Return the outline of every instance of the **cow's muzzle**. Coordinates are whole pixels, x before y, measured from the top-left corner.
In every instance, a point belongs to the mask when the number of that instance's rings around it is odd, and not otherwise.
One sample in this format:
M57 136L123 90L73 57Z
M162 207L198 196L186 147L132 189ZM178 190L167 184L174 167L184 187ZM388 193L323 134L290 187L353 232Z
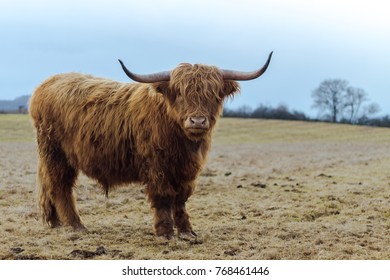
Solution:
M184 124L185 128L189 130L193 133L203 133L204 131L209 129L210 125L208 118L201 116L191 116L186 119Z

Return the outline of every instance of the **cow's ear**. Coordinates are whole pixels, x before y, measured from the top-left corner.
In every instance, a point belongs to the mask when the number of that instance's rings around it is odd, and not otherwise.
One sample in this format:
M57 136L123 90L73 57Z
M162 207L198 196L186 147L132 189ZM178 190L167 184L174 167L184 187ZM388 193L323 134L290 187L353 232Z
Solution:
M232 97L234 94L239 92L240 91L240 87L238 82L229 80L225 81L224 82L224 83L222 95L221 97L224 98L230 96L228 97Z
M169 82L158 82L153 84L155 88L156 91L164 96L164 97L168 98L171 103L174 103L176 96L173 92L170 87Z

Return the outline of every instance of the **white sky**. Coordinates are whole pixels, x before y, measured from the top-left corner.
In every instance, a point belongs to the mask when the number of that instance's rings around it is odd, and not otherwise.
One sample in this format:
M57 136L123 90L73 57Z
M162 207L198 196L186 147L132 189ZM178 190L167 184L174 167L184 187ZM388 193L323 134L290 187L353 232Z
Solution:
M258 80L242 83L242 94L227 106L236 107L246 104L254 107L261 103L275 106L282 102L291 108L311 112L311 92L323 80L329 78L340 78L348 80L351 85L365 89L372 101L379 103L383 114L390 113L390 82L387 74L390 64L390 21L388 1L380 0L311 0L286 1L278 0L224 0L156 1L148 0L136 1L114 0L107 1L87 0L46 1L42 0L0 0L0 99L12 99L20 95L31 94L35 87L48 76L59 72L76 71L126 81L116 59L122 58L133 71L144 73L169 69L182 62L214 64L223 68L234 68L240 70L253 70L263 65L270 50L275 52L268 72Z

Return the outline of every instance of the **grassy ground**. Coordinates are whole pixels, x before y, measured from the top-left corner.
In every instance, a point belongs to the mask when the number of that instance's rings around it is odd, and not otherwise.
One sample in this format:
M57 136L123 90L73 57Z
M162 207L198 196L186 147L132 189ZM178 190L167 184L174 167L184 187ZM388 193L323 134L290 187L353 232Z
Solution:
M4 114L0 114L0 142L31 142L34 140L34 136L31 123L28 119L28 115Z
M189 242L176 239L169 242L161 242L153 235L151 210L142 192L142 186L134 185L116 189L107 200L92 180L81 176L76 192L79 211L88 231L76 232L67 227L50 229L42 224L37 211L35 182L37 157L31 125L27 116L0 116L0 208L2 213L0 223L0 259L276 259L390 259L390 145L390 129L318 123L254 120L222 119L216 132L208 163L198 181L198 187L188 204L193 225L199 236L198 240Z

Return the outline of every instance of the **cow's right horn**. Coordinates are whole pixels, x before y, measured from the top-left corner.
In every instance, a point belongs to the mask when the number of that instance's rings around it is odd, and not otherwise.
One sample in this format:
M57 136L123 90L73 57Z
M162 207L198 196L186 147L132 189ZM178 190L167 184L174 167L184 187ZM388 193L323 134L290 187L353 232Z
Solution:
M151 83L165 81L169 81L170 79L170 71L166 71L150 74L145 75L141 75L133 73L127 69L123 62L119 59L118 60L121 65L123 70L129 78L135 81L142 83Z

